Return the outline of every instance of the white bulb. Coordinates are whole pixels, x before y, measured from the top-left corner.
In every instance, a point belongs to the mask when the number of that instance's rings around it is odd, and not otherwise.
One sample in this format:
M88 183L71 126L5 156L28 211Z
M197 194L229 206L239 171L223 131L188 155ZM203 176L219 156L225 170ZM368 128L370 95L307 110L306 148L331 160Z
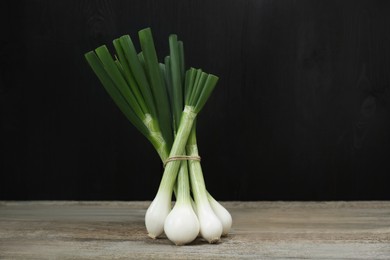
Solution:
M152 202L147 211L145 217L145 223L149 236L154 239L161 235L164 230L164 224L165 220L169 213L171 209L171 199L169 195L162 193L158 193L155 198Z
M232 218L230 213L217 201L210 196L209 199L210 205L218 218L220 220L223 227L222 237L223 236L227 236L231 228L232 224Z
M197 210L198 217L200 224L200 230L201 236L205 239L210 243L215 243L219 241L222 233L223 229L221 222L215 214L209 204L201 203L204 205L198 205Z
M177 245L182 245L187 244L195 240L199 232L200 227L199 226L199 222L197 217L195 213L192 208L192 204L176 204L165 220L164 229L165 233L169 239Z

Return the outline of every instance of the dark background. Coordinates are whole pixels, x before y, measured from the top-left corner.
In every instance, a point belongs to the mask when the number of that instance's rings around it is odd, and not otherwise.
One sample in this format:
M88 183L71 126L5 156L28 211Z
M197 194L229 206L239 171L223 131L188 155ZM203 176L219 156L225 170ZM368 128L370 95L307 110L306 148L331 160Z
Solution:
M23 200L41 199L94 200L151 200L157 190L162 170L161 164L153 148L120 113L84 60L83 54L124 34L128 34L138 43L137 31L145 27L152 28L160 59L168 53L168 35L176 32L185 43L187 64L220 76L219 84L198 120L199 145L208 190L219 200L390 200L390 1L303 1L228 0L198 1L194 0L168 1L143 0L131 1L72 1L30 0L1 2L0 29L0 199Z

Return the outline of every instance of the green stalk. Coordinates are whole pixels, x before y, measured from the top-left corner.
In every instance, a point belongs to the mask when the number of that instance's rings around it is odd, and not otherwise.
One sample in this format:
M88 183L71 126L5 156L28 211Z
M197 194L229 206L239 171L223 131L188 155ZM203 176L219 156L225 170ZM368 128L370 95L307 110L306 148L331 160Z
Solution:
M177 39L177 35L173 34L169 36L169 44L170 56L165 57L166 77L168 84L168 93L170 97L170 101L172 114L173 118L173 128L175 138L178 129L184 105L183 104L183 86L184 76L182 72L183 66L182 68L184 58L183 47L183 43L179 44ZM190 203L190 193L188 177L188 165L186 161L182 161L180 165L178 176L176 184L177 188L175 193L178 203ZM181 154L185 156L185 151Z
M106 46L104 45L95 49L95 52L98 57L103 65L104 70L105 70L117 89L119 90L128 103L130 105L131 105L134 111L141 120L144 120L144 115L146 111L143 111L141 106L138 102L132 91L128 86L126 81L123 77L120 71L114 61Z
M113 41L113 44L119 57L120 58L116 60L121 64L120 68L122 69L123 77L126 79L128 87L130 88L135 97L137 101L140 105L142 109L145 114L150 113L149 109L146 103L144 98L141 93L140 88L137 83L133 74L129 66L123 49L118 38Z
M166 142L162 134L158 124L157 120L152 118L151 114L147 114L145 119L143 122L149 131L148 133L149 139L148 137L149 140L152 144L159 155L162 161L164 161L168 158L169 154L169 147Z
M191 160L188 162L189 166L190 178L191 182L191 186L193 193L195 201L198 205L199 202L204 202L208 200L207 196L207 192L200 162L195 160ZM188 156L199 156L196 137L196 123L194 123L189 137L187 143L186 148Z
M169 157L173 157L179 155L183 155L185 151L185 147L192 128L193 123L196 117L197 113L194 112L194 108L190 106L186 106L182 113L180 123ZM159 187L158 194L167 192L171 193L176 180L181 161L170 161L166 166L164 170L163 176Z
M116 48L123 51L123 61L122 63L126 64L129 71L130 77L133 76L135 83L139 88L142 94L142 96L153 118L157 118L156 108L154 103L150 85L147 79L147 76L141 61L140 60L133 43L129 35L124 35L119 38L119 45L118 40L114 41L114 47L116 41Z
M133 109L133 107L129 104L127 99L124 97L122 92L118 90L118 89L104 68L104 66L97 56L94 51L91 51L87 53L86 52L85 57L94 72L97 76L100 81L107 92L110 95L114 102L126 117L143 135L149 139L149 132L138 115Z
M165 81L161 72L160 66L158 60L150 27L139 31L139 38L144 60L145 64L145 67L148 72L147 76L150 83L151 88L154 99L154 103L156 104L157 116L161 131L165 141L166 141L168 145L172 143L173 135L171 120L171 113L169 103L168 95L165 84Z
M166 159L170 147L166 142L161 132L157 119L152 117L143 98L138 90L136 85L130 85L125 79L129 72L119 60L114 61L105 46L102 46L96 49L96 52L88 52L85 56L92 69L98 77L108 93L120 109L130 121L152 144L160 156L162 158ZM123 52L120 56L124 59Z
M179 120L181 116L181 113L183 109L183 92L182 94L183 86L182 88L183 80L181 70L181 64L180 51L176 35L170 35L169 39L170 53L170 67L172 87L173 114L174 122L174 127L177 128L179 124Z
M180 63L180 70L181 78L184 79L185 77L185 62L184 49L184 45L182 41L178 41L179 56L180 58L179 57Z
M176 195L177 201L176 203L185 205L186 204L191 204L190 188L189 181L188 170L188 166L187 161L186 161L181 162L181 163L177 179L177 190Z

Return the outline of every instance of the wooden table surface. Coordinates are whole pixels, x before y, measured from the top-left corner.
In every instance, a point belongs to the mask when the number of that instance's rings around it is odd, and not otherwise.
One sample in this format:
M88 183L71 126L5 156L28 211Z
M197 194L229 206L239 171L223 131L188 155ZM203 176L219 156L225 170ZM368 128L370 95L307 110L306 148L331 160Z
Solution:
M34 202L0 202L0 259L284 259L288 258L301 259L390 259L390 202L369 201L365 202L223 202L232 214L234 223L230 235L216 244L208 244L200 238L188 246L175 246L165 238L154 240L147 237L144 225L144 214L149 202Z

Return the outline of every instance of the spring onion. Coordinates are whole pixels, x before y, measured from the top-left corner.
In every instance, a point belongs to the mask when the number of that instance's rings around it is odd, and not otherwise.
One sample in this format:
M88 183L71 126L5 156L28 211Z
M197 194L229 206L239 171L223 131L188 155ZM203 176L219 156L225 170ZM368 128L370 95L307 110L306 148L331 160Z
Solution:
M176 35L169 35L169 55L164 59L164 63L158 62L152 35L150 27L139 31L139 38L142 51L138 54L129 35L125 35L112 41L117 55L112 56L105 45L99 47L85 54L86 59L107 92L125 116L152 144L159 155L165 167L158 191L156 195L145 214L145 225L150 237L157 238L164 232L171 241L177 245L187 244L194 240L199 234L206 240L211 243L219 241L221 235L227 235L230 229L232 221L229 212L206 191L196 140L196 128L195 123L197 116L206 103L218 81L218 77L195 68L185 69L183 42L179 41ZM171 203L173 190L175 192L176 202L172 210Z

